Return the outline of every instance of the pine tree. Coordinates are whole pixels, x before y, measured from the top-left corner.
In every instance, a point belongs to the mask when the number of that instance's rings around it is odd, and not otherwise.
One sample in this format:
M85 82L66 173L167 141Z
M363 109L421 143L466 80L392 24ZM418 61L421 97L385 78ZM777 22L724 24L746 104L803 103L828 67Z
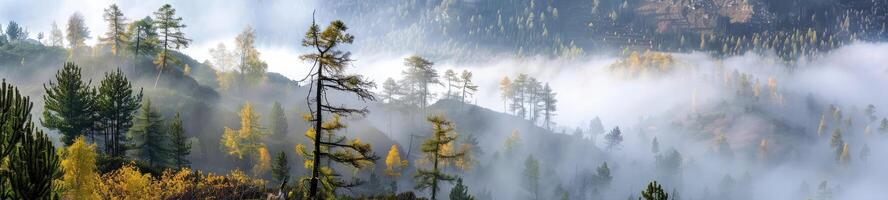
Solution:
M557 101L555 98L556 93L552 90L548 83L546 83L542 91L542 106L544 127L547 129L552 130L552 118L554 117L557 110Z
M64 37L65 37L63 33L54 20L51 27L50 35L49 38L51 46L56 47L62 47L64 44Z
M304 158L304 166L309 169L318 169L317 183L322 186L314 196L318 199L324 199L324 197L334 197L338 188L351 188L364 184L362 180L355 178L350 181L343 180L334 170L333 164L346 165L358 170L372 166L378 158L372 151L370 144L364 143L359 139L349 139L344 136L339 136L335 133L347 127L342 123L340 115L334 115L332 119L327 121L322 124L321 134L316 134L313 128L306 131L306 135L310 140L318 141L321 148L315 154L315 151L307 151L304 145L300 144L296 146L296 152ZM300 183L310 182L315 176L301 178ZM328 159L325 166L318 161L322 158ZM313 118L306 116L306 121L313 121ZM317 158L317 162L312 158Z
M168 62L177 62L170 52L172 50L177 50L181 48L187 48L191 40L185 37L184 33L180 30L186 27L182 22L182 18L174 16L176 11L170 4L164 4L158 11L154 12L155 18L154 22L158 32L159 43L161 50L158 54L155 60L155 63L158 67L158 74L154 85L155 89L163 71L167 66Z
M649 183L647 187L644 191L641 192L641 196L638 200L668 200L669 196L656 181L652 181L654 182Z
M441 84L438 73L432 68L434 63L419 56L415 55L404 59L407 69L401 73L405 76L403 85L406 87L407 93L407 101L421 108L426 108L430 100L434 98L434 94L431 94L429 86L433 84Z
M100 186L100 177L97 171L96 162L96 144L88 144L83 136L75 138L72 144L68 146L63 155L63 159L61 164L64 174L61 180L61 186L65 189L64 198L69 199L99 200L98 190Z
M141 55L149 55L155 53L158 47L159 43L158 35L154 20L150 17L146 17L140 20L135 21L129 24L128 29L129 40L127 44L128 44L128 50L133 53L134 59Z
M10 42L26 39L27 39L27 32L15 22L14 21L10 21L7 26L5 32L6 30L6 35L5 35Z
M89 87L89 83L81 80L81 69L72 63L65 63L64 67L56 75L56 83L50 81L49 86L44 85L45 95L44 94L45 109L40 123L45 127L51 129L58 130L62 135L61 140L65 145L69 145L73 143L73 139L90 132L96 119L95 114L96 107L95 102L95 91Z
M382 99L385 103L393 104L397 100L399 95L401 94L401 90L400 85L397 84L394 79L390 78L387 78L385 82L383 82L383 86Z
M67 39L73 55L76 50L82 47L86 46L85 41L90 38L88 28L87 28L83 18L83 15L78 12L76 12L69 17L67 27L66 34L66 39Z
M111 46L111 50L112 54L116 55L120 55L120 50L124 49L122 46L128 41L128 37L126 30L127 24L125 21L127 20L124 16L122 12L115 3L108 8L104 10L104 19L108 24L108 28L105 37L100 38L101 43Z
M105 149L106 153L112 156L123 156L127 142L124 134L132 127L132 120L134 115L139 108L143 95L141 88L137 94L132 89L131 84L119 68L111 73L105 73L105 77L101 82L96 99L97 109L100 117L99 119L101 131L104 132L105 140Z
M883 118L880 123L879 129L880 133L884 134L888 134L888 118Z
M623 139L622 133L619 127L615 127L613 130L608 133L605 137L607 148L612 150L613 149L619 146Z
M422 190L431 188L431 199L434 200L436 199L439 186L439 181L451 182L458 178L454 175L448 174L443 171L443 164L465 158L467 151L464 149L449 152L445 151L445 147L451 145L458 137L454 132L454 127L453 123L449 121L442 116L431 116L426 119L432 124L433 134L421 145L421 151L428 162L432 164L431 169L418 168L414 177L416 181L415 189Z
M444 99L455 99L455 95L452 91L453 87L457 87L459 86L458 82L460 81L458 76L457 78L457 76L456 72L451 69L449 69L445 71L443 78L446 83L443 83L447 88L446 92L444 96Z
M287 119L285 115L284 110L279 102L275 101L273 104L272 109L270 114L270 118L271 122L270 122L269 126L272 132L271 134L278 138L285 138L287 134L288 128Z
M345 67L349 66L352 60L349 52L339 50L340 45L350 44L355 40L353 36L344 32L348 29L342 21L335 20L323 30L313 21L303 40L302 45L318 51L301 55L301 60L313 62L315 71L309 73L313 81L312 89L313 101L312 116L304 117L308 121L314 123L314 127L306 131L314 146L313 150L302 154L312 158L305 161L312 168L308 197L313 198L319 197L319 185L324 177L328 181L326 174L332 174L331 167L324 171L325 176L322 177L321 157L331 157L330 159L346 158L343 163L349 164L357 168L361 168L377 159L370 149L370 145L362 143L356 139L346 143L346 137L333 137L336 130L345 127L339 121L339 115L346 116L353 114L366 114L368 109L356 109L332 105L326 101L326 90L332 90L357 96L363 101L372 101L376 99L368 89L376 86L375 84L359 75L345 74ZM330 153L331 149L325 147L336 147L342 152L349 152L344 155L335 155L322 153L322 146ZM325 125L323 116L324 112L335 114L333 119ZM322 141L320 136L325 132L335 140ZM328 184L332 186L348 186L343 184Z
M170 150L169 139L164 131L162 116L152 106L151 99L146 99L142 105L138 114L134 119L133 126L130 130L129 134L134 142L135 153L137 157L153 166L166 166L170 160Z
M463 182L462 178L457 178L457 183L451 191L449 196L451 200L474 200L475 198L471 195L469 194L468 187L463 184Z
M178 168L186 168L190 167L190 162L187 157L190 153L192 145L185 133L182 120L179 113L177 112L172 119L170 124L169 131L171 142L171 155L172 161L174 166Z
M274 165L272 165L272 176L274 180L279 182L283 184L287 182L289 178L290 171L290 167L288 161L286 153L282 150L277 156L274 161Z
M530 199L536 200L540 199L539 193L540 183L540 170L539 161L534 158L533 155L529 155L525 161L523 173L525 190L527 190L530 194Z
M0 193L1 197L15 199L51 199L54 189L53 180L60 175L59 160L52 142L43 132L36 128L31 120L30 110L34 107L29 98L20 94L18 89L4 81L0 85L0 128L0 144L0 160L6 160L5 168L0 168L0 187L4 188Z
M236 46L235 55L239 61L239 70L245 77L249 84L253 85L257 84L264 79L268 67L266 63L259 58L260 55L258 51L254 46L255 40L255 33L252 27L247 26L244 31L237 36L235 42Z
M479 87L472 82L473 73L467 70L463 70L461 74L459 79L460 81L460 89L462 89L461 101L464 103L468 103L467 98L477 92Z
M596 183L597 183L599 187L604 187L610 185L611 181L613 180L613 178L611 174L610 169L607 164L607 162L604 162L603 164L596 169Z

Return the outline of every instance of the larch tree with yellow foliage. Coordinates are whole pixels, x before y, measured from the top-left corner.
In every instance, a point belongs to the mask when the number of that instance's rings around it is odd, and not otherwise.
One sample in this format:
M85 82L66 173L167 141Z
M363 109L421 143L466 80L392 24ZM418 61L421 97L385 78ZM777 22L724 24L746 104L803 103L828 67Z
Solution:
M238 115L240 116L240 129L236 130L230 128L226 126L225 128L220 142L226 151L226 153L239 159L244 159L244 156L256 156L253 173L267 171L263 165L270 166L270 164L263 164L263 156L262 154L263 148L266 155L268 163L270 163L270 157L262 140L267 134L262 126L260 126L260 117L254 110L252 104L248 102L243 106Z
M441 115L428 117L427 120L432 124L433 130L433 134L421 145L421 151L424 156L423 161L428 161L432 165L430 169L417 168L417 171L414 177L416 181L415 189L422 190L431 188L431 199L435 200L439 189L439 181L451 182L457 179L457 176L445 173L442 169L444 164L462 159L467 156L467 149L453 150L447 150L447 146L453 145L452 143L457 140L457 136L454 132L454 127L453 123L449 121Z
M61 165L64 172L61 185L64 190L64 197L71 199L89 200L100 199L98 191L101 184L99 175L96 170L96 144L88 144L83 136L80 136L64 151Z
M397 183L397 179L401 176L401 172L408 164L408 160L402 160L397 145L393 144L391 147L385 160L386 168L385 172L387 176L391 177L392 179L390 186L391 186L391 191L396 192L398 191Z
M349 188L361 185L363 181L353 177L352 180L343 180L342 175L335 172L332 164L339 164L346 165L358 169L363 169L372 166L378 158L372 151L370 144L364 143L359 139L349 139L344 136L339 136L335 134L338 131L346 128L345 124L341 123L339 115L335 115L332 119L323 123L322 130L322 135L318 136L312 127L305 134L310 140L319 141L320 151L316 152L306 150L305 146L301 144L296 145L296 152L304 158L304 166L308 169L313 169L317 168L319 171L319 185L321 186L315 199L335 199L335 191L339 188ZM304 189L305 183L310 181L314 178L310 176L301 178L298 183ZM311 158L323 158L327 160L326 166ZM304 117L308 122L313 120L309 114Z
M345 163L361 169L378 159L372 153L369 144L363 144L357 139L348 141L345 137L333 137L332 133L344 127L339 121L339 115L346 116L353 114L366 114L369 110L351 108L335 105L327 100L326 95L327 90L332 90L356 96L363 101L374 101L375 99L370 89L375 87L375 83L359 75L345 73L345 67L352 65L351 53L339 49L340 45L351 44L354 40L354 36L345 32L349 29L342 21L336 20L322 30L313 20L302 41L302 46L312 48L312 52L300 56L301 60L313 63L307 77L311 80L309 94L312 101L308 101L311 115L304 118L315 125L305 133L312 141L314 149L307 153L304 147L296 147L301 154L311 158L306 160L306 167L311 168L312 173L309 179L309 189L307 194L309 199L319 199L319 185L323 177L327 182L328 192L332 192L333 186L341 186L350 185L339 181L328 165L323 173L320 164L322 156L338 163ZM328 132L333 139L326 141L322 141L322 137L315 137ZM324 112L335 115L325 123Z

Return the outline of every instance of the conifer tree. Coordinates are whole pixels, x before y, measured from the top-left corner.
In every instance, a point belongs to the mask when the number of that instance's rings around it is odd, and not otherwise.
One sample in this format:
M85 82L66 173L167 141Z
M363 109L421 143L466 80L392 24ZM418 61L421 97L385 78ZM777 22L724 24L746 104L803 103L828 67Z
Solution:
M385 169L386 174L392 177L398 177L401 175L400 170L407 166L408 162L407 160L402 160L396 144L393 144L390 149L386 157L385 163L386 165L386 171Z
M177 62L177 60L172 56L170 51L182 48L187 48L191 40L185 37L184 33L180 30L186 27L186 25L182 23L182 18L175 16L176 11L170 4L164 4L158 11L154 12L155 18L155 27L157 28L160 47L161 50L158 54L155 60L155 63L158 67L158 74L154 85L155 89L163 71L169 62Z
M540 170L539 161L534 158L533 155L528 155L527 159L525 160L523 173L524 181L524 186L526 190L530 193L530 199L536 200L540 199L539 193L540 185Z
M279 102L275 101L272 106L272 109L270 114L270 118L271 122L270 122L269 126L271 130L271 134L277 138L284 138L287 134L288 128L287 119L285 115L284 110Z
M33 107L29 97L23 96L19 93L18 89L4 81L0 85L0 128L0 149L0 160L6 160L6 166L0 169L0 197L15 199L51 199L54 189L53 180L60 175L59 160L52 142L43 132L36 128L31 120L30 112Z
M300 56L301 60L314 62L309 74L312 81L310 93L313 105L309 106L312 116L304 117L308 121L314 123L314 127L308 130L306 135L311 139L314 146L312 152L304 152L304 146L302 154L312 158L306 160L307 166L313 169L309 182L309 198L317 200L321 178L325 178L327 183L340 183L338 184L328 184L332 190L336 186L349 186L342 182L327 178L327 174L332 174L331 167L324 171L323 177L320 162L321 157L326 157L339 163L344 163L360 169L378 158L373 155L369 144L365 144L356 139L346 142L346 137L333 137L336 131L345 127L339 121L339 116L347 116L353 114L366 114L368 109L355 109L342 106L336 106L327 101L326 94L327 89L357 96L363 101L376 99L368 89L375 87L375 84L359 75L345 74L345 67L349 66L352 60L349 52L340 50L340 45L350 44L355 40L353 36L345 32L349 28L341 21L335 20L323 30L313 21L302 42L303 46L317 50ZM324 123L323 112L335 114L331 121ZM321 136L325 133L333 140L323 141ZM337 149L344 154L333 154L333 149ZM327 152L322 152L322 146Z
M358 170L372 166L378 158L372 151L370 144L364 143L359 139L349 139L344 136L339 136L335 133L347 127L342 123L339 115L334 115L332 119L327 121L322 124L322 134L318 134L312 129L306 130L306 135L309 139L319 141L320 149L317 154L313 151L307 151L304 145L299 144L295 147L298 154L304 157L304 165L306 168L319 170L318 179L318 184L323 186L313 198L320 199L335 197L335 191L339 188L350 188L358 186L364 183L362 180L355 178L349 181L343 180L334 170L333 164L345 165ZM326 166L311 158L323 158L327 159ZM300 183L308 182L311 183L313 177L305 177L301 179ZM308 122L314 120L309 116L305 116Z
M459 76L458 78L456 72L451 69L449 69L445 71L443 78L446 83L443 83L447 89L444 96L444 99L454 99L456 95L455 95L453 91L452 92L453 87L458 87L459 85Z
M401 176L401 172L408 164L408 160L401 160L401 158L396 144L393 144L388 153L385 160L386 167L385 171L386 175L392 178L391 184L391 191L394 192L398 191L397 184L397 179Z
M394 79L390 78L387 78L385 82L383 82L383 86L382 97L383 102L391 104L396 102L395 101L399 98L397 97L401 94L401 90L400 85L397 84Z
M441 84L438 73L432 68L434 63L426 59L416 55L404 59L407 69L401 73L405 76L403 85L406 87L407 93L407 101L421 108L426 108L430 100L434 98L434 94L431 93L429 86L433 84Z
M282 150L276 157L273 165L272 166L272 176L274 180L279 182L280 183L285 183L289 180L290 168L287 157L286 153Z
M51 129L58 130L62 135L61 140L64 144L69 145L73 143L74 138L91 132L96 118L95 91L89 87L89 83L81 80L81 69L72 63L65 63L63 69L59 70L56 75L56 82L50 81L49 86L44 85L45 94L43 98L45 103L45 109L40 123L45 127Z
M97 108L99 115L99 124L104 136L106 153L112 156L123 156L126 149L127 139L124 134L132 127L132 120L134 115L139 108L143 95L141 88L138 93L133 92L132 85L118 67L118 69L111 73L105 73L105 77L101 82L96 99Z
M27 39L27 32L15 22L14 21L10 21L7 26L5 31L6 31L5 37L6 35L7 39L9 42Z
M155 109L152 104L150 99L146 99L142 105L138 114L134 119L133 125L129 133L130 136L134 142L135 155L140 159L148 163L153 166L166 166L170 160L170 145L168 135L164 133L163 120L161 116Z
M457 183L451 191L449 196L451 200L474 200L475 198L471 195L469 194L468 187L463 184L463 179L458 177L457 182Z
M453 123L449 121L442 116L431 116L426 119L432 124L433 134L421 145L421 151L424 156L424 160L432 164L431 169L417 168L417 173L413 176L416 180L416 184L415 188L419 190L431 189L431 199L435 200L440 186L439 181L451 182L458 178L454 175L448 174L443 171L443 164L465 158L467 151L466 149L454 150L449 152L445 151L446 146L452 146L458 137L454 132L454 127Z
M604 162L603 164L599 166L596 170L596 181L599 187L604 187L610 184L613 179L612 175L611 174L610 169L607 164L607 162Z
M463 70L459 78L460 84L460 89L462 90L461 95L461 102L466 103L468 103L467 98L477 92L479 87L472 82L473 73L467 70Z
M606 144L608 149L613 149L619 146L620 144L623 140L622 132L619 127L616 127L606 135L605 136Z
M644 191L641 192L641 197L639 197L639 200L668 200L669 196L656 181L652 181L654 182L649 183L647 187Z
M541 101L542 103L543 119L544 127L547 129L552 130L552 118L554 117L557 110L557 101L555 98L556 93L552 90L548 83L546 83L542 90L542 97Z
M149 55L155 53L158 47L159 40L157 31L154 20L150 17L147 16L144 18L133 22L129 24L128 29L129 41L127 42L130 53L131 51L135 59L142 55Z
M104 10L104 19L108 24L108 28L105 37L100 38L101 43L111 46L111 52L115 55L119 55L121 50L124 49L123 46L128 41L128 37L126 30L127 25L126 20L127 20L122 12L116 4L112 4L108 8Z
M169 131L171 142L171 156L173 165L178 168L186 168L190 167L190 161L186 158L190 153L192 145L185 133L182 120L179 113L177 112L172 119L170 124Z
M235 156L239 159L243 159L246 154L247 156L257 154L259 149L266 145L261 141L267 134L263 127L259 125L260 116L254 112L252 104L248 102L243 106L238 115L240 116L240 129L236 130L230 128L226 126L222 135L220 142L229 155Z
M100 185L100 177L97 171L96 162L96 144L88 144L83 136L78 136L74 141L64 152L61 164L64 174L61 180L61 185L65 192L63 196L67 199L100 200L98 192Z

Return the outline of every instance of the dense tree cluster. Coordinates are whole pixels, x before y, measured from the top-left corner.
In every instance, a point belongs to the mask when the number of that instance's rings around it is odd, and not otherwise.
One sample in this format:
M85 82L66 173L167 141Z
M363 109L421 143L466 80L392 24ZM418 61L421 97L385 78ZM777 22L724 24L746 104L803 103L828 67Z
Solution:
M557 101L555 98L556 93L550 88L548 83L539 82L538 80L525 74L519 74L516 78L512 79L507 76L500 81L500 87L501 97L508 106L508 111L518 116L528 120L535 124L542 123L545 128L550 129L554 126L552 121L557 109Z

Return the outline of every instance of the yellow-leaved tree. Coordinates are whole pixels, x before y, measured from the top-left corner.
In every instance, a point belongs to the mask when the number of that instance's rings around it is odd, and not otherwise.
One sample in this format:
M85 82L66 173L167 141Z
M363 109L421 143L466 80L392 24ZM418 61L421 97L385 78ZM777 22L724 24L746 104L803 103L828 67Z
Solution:
M395 177L399 177L401 174L401 170L408 165L408 161L400 159L400 156L397 145L393 144L390 149L387 156L385 161L386 167L385 171L388 176Z
M252 169L252 173L257 176L259 176L268 172L271 168L271 157L268 150L265 146L263 146L258 149L257 154L258 154Z
M221 139L222 144L229 155L237 156L239 159L243 159L244 155L249 155L259 152L257 151L265 145L260 141L266 134L262 127L260 126L259 115L254 112L252 104L247 102L239 112L240 119L240 129L236 130L230 128L226 126Z
M83 136L79 136L63 153L63 158L61 165L64 172L61 184L64 191L64 197L68 199L91 200L100 198L98 191L100 188L100 177L96 170L96 144L87 144Z

